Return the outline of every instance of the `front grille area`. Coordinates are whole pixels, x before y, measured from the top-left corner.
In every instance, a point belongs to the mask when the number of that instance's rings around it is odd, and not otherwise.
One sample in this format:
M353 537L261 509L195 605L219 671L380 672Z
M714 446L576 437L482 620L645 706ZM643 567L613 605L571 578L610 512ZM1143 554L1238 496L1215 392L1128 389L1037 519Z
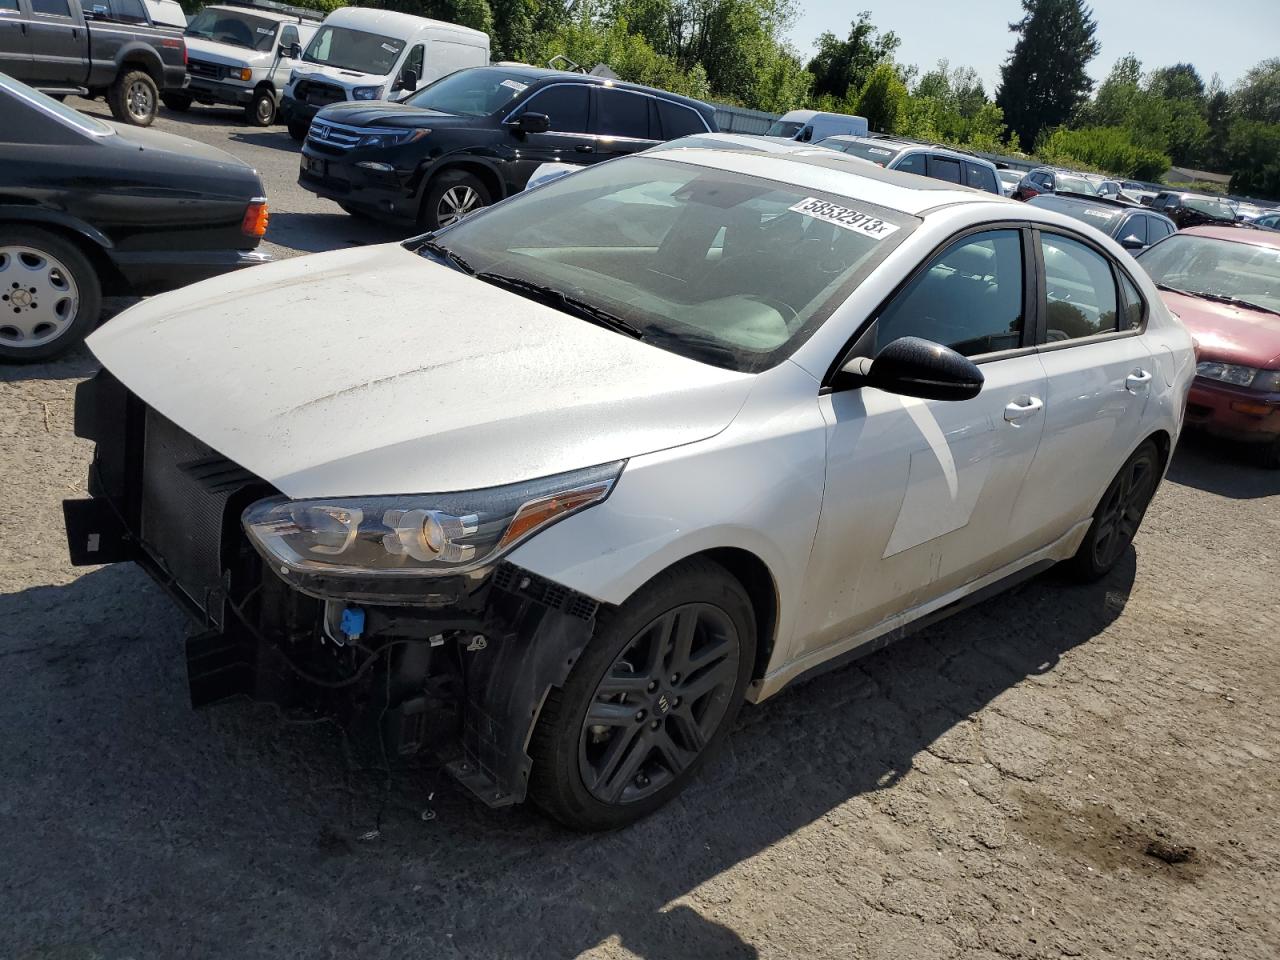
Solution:
M223 79L226 75L226 68L218 64L189 57L187 64L187 70L192 76L215 80Z
M222 456L150 408L145 415L140 526L141 540L178 586L220 628L223 620L223 547L229 519L234 524L239 517L227 518L228 506L235 494L262 483L255 476Z
M316 106L322 106L346 100L346 94L343 88L322 82L310 80L300 80L295 84L294 95L297 100Z
M349 150L357 144L364 135L373 131L332 123L322 119L312 120L308 133L308 140L311 144L330 149L328 152Z

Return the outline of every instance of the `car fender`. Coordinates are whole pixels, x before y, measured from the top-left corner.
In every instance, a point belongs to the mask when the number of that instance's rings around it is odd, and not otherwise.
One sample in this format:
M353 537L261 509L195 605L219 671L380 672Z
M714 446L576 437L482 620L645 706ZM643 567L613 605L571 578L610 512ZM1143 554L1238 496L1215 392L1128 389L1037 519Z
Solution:
M161 58L154 48L148 44L137 40L133 40L125 43L117 50L114 59L117 78L127 63L136 63L142 65L158 86L164 87L164 65Z
M761 376L737 417L723 432L707 440L630 459L608 500L543 531L511 554L510 562L603 603L620 605L652 578L686 557L727 547L750 553L767 567L776 591L777 614L772 636L758 638L770 652L766 673L788 660L804 577L817 528L825 477L825 425L818 406L818 383L802 369L787 361Z
M51 226L72 232L109 253L113 250L112 241L98 229L79 219L59 211L15 205L0 205L0 223L25 223Z
M508 194L507 185L498 161L488 156L470 152L460 151L425 161L418 167L418 180L415 193L417 202L421 203L430 182L439 174L450 169L466 169L471 168L479 172L490 186L497 184L497 191L490 201L496 202L506 198Z

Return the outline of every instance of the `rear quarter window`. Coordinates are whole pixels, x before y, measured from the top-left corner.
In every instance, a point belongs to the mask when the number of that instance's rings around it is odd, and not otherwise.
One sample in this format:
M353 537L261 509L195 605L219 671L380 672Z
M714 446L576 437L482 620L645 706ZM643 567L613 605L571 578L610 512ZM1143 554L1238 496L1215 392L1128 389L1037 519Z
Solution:
M688 107L659 99L658 108L663 138L672 139L688 135L708 132L707 128L701 116L694 110Z
M965 163L968 186L994 193L1000 193L1001 191L994 172L984 165L975 163Z

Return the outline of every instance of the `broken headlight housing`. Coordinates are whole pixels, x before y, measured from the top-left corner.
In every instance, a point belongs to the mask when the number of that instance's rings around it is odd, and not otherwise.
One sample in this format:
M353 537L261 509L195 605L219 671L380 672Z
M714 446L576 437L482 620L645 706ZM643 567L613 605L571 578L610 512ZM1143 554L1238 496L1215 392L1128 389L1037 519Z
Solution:
M409 604L431 591L430 579L463 574L484 574L504 554L545 527L607 498L620 473L623 461L531 481L461 493L305 499L271 497L252 504L241 517L250 541L279 574L306 593L332 599L381 599Z

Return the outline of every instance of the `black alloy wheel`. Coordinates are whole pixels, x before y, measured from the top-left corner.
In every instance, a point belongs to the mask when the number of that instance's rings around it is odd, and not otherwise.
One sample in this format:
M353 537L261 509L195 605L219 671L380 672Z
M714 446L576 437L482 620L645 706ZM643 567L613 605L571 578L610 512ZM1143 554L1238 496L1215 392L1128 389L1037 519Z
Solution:
M722 566L706 558L688 558L658 575L618 608L604 609L597 616L594 634L573 665L563 686L550 689L530 741L529 799L562 824L578 830L611 830L643 818L676 796L718 750L742 705L755 663L756 623L751 601L741 583Z
M1079 577L1086 580L1096 580L1114 568L1134 539L1159 483L1161 466L1159 452L1154 442L1148 439L1131 455L1107 489L1095 512L1093 521L1076 555L1072 560L1072 566Z
M690 603L671 609L645 627L619 655L599 683L582 724L579 745L579 771L585 786L596 799L612 804L633 802L653 795L680 776L700 754L723 720L738 674L740 642L735 625L724 611L707 603Z

